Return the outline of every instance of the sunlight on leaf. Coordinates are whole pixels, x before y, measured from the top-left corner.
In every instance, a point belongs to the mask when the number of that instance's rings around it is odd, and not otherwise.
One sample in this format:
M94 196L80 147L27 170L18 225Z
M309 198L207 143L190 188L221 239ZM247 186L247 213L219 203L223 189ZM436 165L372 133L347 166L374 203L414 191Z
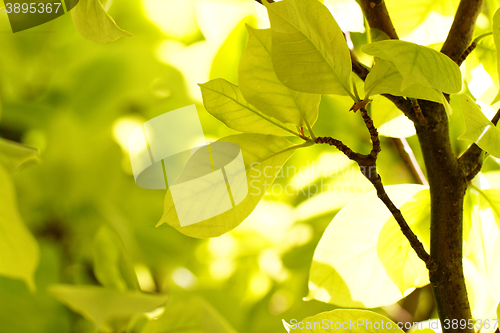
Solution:
M467 130L464 134L459 137L460 140L470 140L476 143L481 148L493 156L500 158L500 130L490 121L485 116L477 104L473 102L472 98L465 94L460 95L460 100Z
M165 199L164 213L158 225L166 223L175 228L180 232L191 237L202 238L206 238L219 236L239 225L255 208L265 193L267 189L273 182L284 163L290 158L294 151L294 149L279 153L293 145L285 139L276 136L256 134L239 134L220 139L216 142L229 142L237 144L241 150L245 164L247 183L248 181L248 194L244 200L233 208L219 215L191 225L181 227L179 222L170 191L168 189Z
M407 118L395 105L383 96L378 95L373 97L373 100L370 105L372 114L371 115L373 121L378 130L379 135L398 138L409 137L416 134L415 127L412 121Z
M23 280L32 292L36 290L34 275L39 263L39 248L37 242L31 233L29 229L25 226L17 209L16 196L14 186L5 167L0 162L0 275Z
M213 60L210 72L209 79L220 78L224 78L230 82L239 83L238 78L239 74L238 71L248 38L248 33L247 29L248 25L254 26L256 21L254 17L250 16L241 21L228 36L217 52Z
M468 258L477 268L480 273L488 283L488 289L496 300L500 300L500 281L497 279L500 274L500 217L498 203L500 200L500 190L496 189L482 190L475 188L470 190L471 194L475 193L472 212L470 212L471 216L471 229L466 243L464 247L464 256Z
M397 32L402 36L404 36L408 34L425 20L429 14L433 11L437 12L443 15L454 15L457 6L455 1L451 0L420 0L409 3L397 0L385 0L385 2Z
M459 68L455 62L445 55L437 51L427 47L403 41L395 40L387 40L364 45L361 49L366 53L391 62L396 68L403 78L400 89L404 91L413 84L417 84L428 88L432 88L445 93L457 93L461 90L462 84L461 73Z
M344 307L355 307L372 308L391 304L401 299L403 295L386 271L383 264L380 260L377 251L380 233L391 216L389 211L377 196L374 190L353 200L342 209L334 218L325 231L315 251L309 277L309 292L308 299L314 299ZM394 185L384 187L396 206L400 207L426 187L420 185Z
M484 276L479 272L475 264L470 260L466 258L463 258L463 262L464 274L469 301L473 318L487 319L486 318L494 319L496 307L498 302L494 297L488 287L488 283Z
M300 322L290 322L292 331L295 332L314 333L340 331L362 333L381 333L390 332L401 333L403 332L396 324L386 317L374 312L365 310L343 309L338 309L331 311L322 313L306 318Z
M438 90L416 83L410 84L406 89L401 90L403 78L394 65L389 61L377 58L376 62L365 80L365 91L366 93L370 92L370 96L373 95L386 93L397 96L402 96L433 101L439 103L441 103L443 99L442 94Z
M228 126L228 127L242 132L246 132L284 136L290 136L296 133L295 127L291 125L287 125L274 118L264 114L248 103L244 98L239 87L223 79L214 79L203 84L199 84L203 97L204 106L208 112Z
M342 32L329 11L325 6L316 0L289 0L266 5L271 23L272 39L272 56L274 68L279 79L287 86L294 90L312 93L327 94L351 95L349 80L352 68L349 50Z
M411 247L409 242L403 234L395 219L392 216L387 222L380 232L378 246L377 248L379 257L385 268L387 273L398 287L401 293L405 294L409 290L422 287L429 283L429 274L424 262L419 258ZM429 232L430 228L430 195L428 189L424 189L403 205L400 209L408 224L428 252L430 247L430 236Z
M433 44L442 44L446 40L447 36L452 24L454 16L450 15L444 16L436 12L430 12L428 16L424 21L409 34L400 38L403 40L415 43L421 45L429 46L433 47Z
M303 93L294 91L285 86L277 77L274 71L271 55L272 36L270 29L258 30L247 26L249 37L248 43L241 60L239 68L239 85L241 92L247 101L256 107L262 112L279 120L285 123L289 123L305 127L307 123L312 127L317 119L320 99L320 95L315 94Z
M80 0L79 2L71 12L75 26L79 33L85 38L94 42L103 43L112 42L121 37L131 37L132 35L126 31L118 27L112 17L108 15L103 6L99 0Z

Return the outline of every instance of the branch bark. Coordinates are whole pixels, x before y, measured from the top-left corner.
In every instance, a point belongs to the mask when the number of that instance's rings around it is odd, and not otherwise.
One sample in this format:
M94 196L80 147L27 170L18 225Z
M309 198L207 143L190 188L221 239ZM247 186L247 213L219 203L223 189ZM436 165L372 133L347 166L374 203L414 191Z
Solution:
M377 171L376 161L379 153L381 150L378 132L373 123L365 108L361 108L360 111L362 117L369 132L372 143L372 151L367 155L354 152L348 147L340 141L329 137L318 137L315 143L325 143L334 146L346 155L350 159L357 162L363 175L371 182L375 189L379 198L389 210L397 222L402 232L407 239L419 258L423 260L429 270L435 270L435 265L431 257L426 251L418 238L411 229L404 218L401 212L394 204L387 194L384 187L380 176Z
M443 324L448 320L456 319L469 321L472 317L466 290L462 264L463 210L463 203L467 182L467 178L462 169L462 163L454 156L449 138L448 119L445 111L442 105L425 101L418 101L420 117L405 111L414 122L425 162L430 187L431 203L431 256L434 266L428 271L437 306L440 319ZM476 19L481 9L482 0L461 0L452 27L441 51L457 62L471 42ZM361 0L361 6L370 26L382 30L392 38L397 37L382 1ZM460 329L454 330L445 328L444 332L461 332L474 333L472 329Z
M427 122L426 128L416 122L416 128L426 167L430 187L431 205L431 256L436 264L436 270L430 270L429 275L441 321L444 325L446 319L468 320L472 318L465 283L462 264L463 210L463 202L467 185L467 181L456 158L453 153L449 139L448 118L443 106L432 102L420 101L420 105ZM469 329L457 330L445 329L444 332L474 332Z
M461 0L454 18L454 20L449 32L446 40L442 47L441 52L445 54L455 61L458 61L461 56L471 43L475 26L476 20L482 8L483 0Z
M398 36L390 18L388 11L383 0L361 0L360 3L364 15L368 22L370 27L380 30L384 32L392 39L398 39Z

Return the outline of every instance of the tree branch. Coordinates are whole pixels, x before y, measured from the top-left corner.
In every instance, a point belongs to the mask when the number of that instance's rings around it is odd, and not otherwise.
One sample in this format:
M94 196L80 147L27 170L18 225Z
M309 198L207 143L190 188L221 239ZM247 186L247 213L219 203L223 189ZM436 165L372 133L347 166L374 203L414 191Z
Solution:
M394 204L387 194L384 187L380 176L377 171L376 162L378 154L381 150L378 132L373 123L365 108L361 108L360 112L366 126L369 131L372 143L372 149L370 154L362 154L354 152L348 147L340 141L329 137L318 137L315 143L325 143L334 146L346 155L350 159L357 162L363 175L369 180L376 189L377 195L389 210L394 217L401 229L401 230L420 259L423 260L429 270L435 270L435 265L431 257L425 250L422 244L418 239L409 226L398 208Z
M371 28L376 28L386 33L391 39L398 39L397 33L393 25L386 7L384 1L370 1L364 0L360 2L365 16ZM419 183L427 185L427 181L406 140L398 138L392 140L396 147L400 156L407 166L413 176ZM412 122L419 121L412 103L403 97L384 94L383 96L387 98L397 106ZM353 66L353 72L359 76L364 81L368 71L358 60L354 53L351 50L351 55Z
M472 40L476 20L482 8L483 0L461 0L454 18L452 26L441 50L441 52L448 56L454 61L458 61L461 56L470 44Z
M370 27L381 30L385 33L392 39L398 39L398 36L390 18L388 11L383 0L361 0L360 3L364 15L368 22Z
M458 66L462 66L461 65L465 60L470 53L477 47L477 45L476 41L473 41L468 47L462 54L456 62Z
M352 71L363 81L365 81L366 77L369 73L369 69L363 64L359 61L355 53L351 50L350 49L350 53L352 65Z

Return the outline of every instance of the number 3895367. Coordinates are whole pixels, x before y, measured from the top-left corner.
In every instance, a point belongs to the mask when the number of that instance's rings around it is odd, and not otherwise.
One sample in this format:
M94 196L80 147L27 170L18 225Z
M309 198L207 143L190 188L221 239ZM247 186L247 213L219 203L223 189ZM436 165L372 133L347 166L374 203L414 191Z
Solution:
M61 3L52 3L33 2L29 3L6 3L6 11L8 14L15 13L15 14L20 13L29 13L33 14L38 13L42 14L43 13L58 13L61 7Z

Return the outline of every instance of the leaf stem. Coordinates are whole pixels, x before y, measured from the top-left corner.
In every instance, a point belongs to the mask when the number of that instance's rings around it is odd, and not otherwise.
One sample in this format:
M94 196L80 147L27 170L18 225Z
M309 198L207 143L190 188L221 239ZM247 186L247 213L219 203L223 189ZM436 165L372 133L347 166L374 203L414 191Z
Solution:
M305 123L309 133L311 135L311 139L315 142L316 141L316 137L313 131L311 126L305 117L303 119Z
M356 99L355 102L356 103L360 101L361 101L361 100L358 93L357 88L353 77L352 79L353 91Z

